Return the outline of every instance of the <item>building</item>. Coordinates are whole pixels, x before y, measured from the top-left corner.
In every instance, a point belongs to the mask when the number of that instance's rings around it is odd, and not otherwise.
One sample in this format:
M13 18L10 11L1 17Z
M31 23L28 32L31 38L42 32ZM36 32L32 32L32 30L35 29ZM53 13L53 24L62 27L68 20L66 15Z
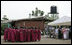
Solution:
M45 23L46 21L51 22L53 20L46 19L46 18L42 16L40 17L32 18L22 19L14 20L11 22L12 26L14 26L19 27L17 26L24 27L24 26L27 27L32 27L41 28L39 29L44 30Z

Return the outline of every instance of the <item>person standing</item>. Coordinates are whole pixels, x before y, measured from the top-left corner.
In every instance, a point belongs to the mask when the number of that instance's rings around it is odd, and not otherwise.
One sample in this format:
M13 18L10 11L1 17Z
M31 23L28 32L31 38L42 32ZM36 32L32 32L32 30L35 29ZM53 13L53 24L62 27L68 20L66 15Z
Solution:
M52 38L54 38L54 30L52 30Z
M66 39L69 39L69 28L66 28Z
M55 37L57 40L58 36L58 28L56 28L55 31Z
M63 39L67 39L67 29L65 27L62 29L63 35Z
M59 28L58 33L58 39L61 39L62 37L61 28Z
M45 29L45 37L48 37L48 26L46 26Z

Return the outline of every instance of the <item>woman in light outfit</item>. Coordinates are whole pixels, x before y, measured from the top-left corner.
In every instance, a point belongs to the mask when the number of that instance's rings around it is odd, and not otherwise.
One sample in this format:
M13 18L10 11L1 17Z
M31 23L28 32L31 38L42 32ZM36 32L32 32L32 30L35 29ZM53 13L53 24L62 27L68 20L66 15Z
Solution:
M63 39L68 39L69 35L69 29L64 27L62 30L63 34Z

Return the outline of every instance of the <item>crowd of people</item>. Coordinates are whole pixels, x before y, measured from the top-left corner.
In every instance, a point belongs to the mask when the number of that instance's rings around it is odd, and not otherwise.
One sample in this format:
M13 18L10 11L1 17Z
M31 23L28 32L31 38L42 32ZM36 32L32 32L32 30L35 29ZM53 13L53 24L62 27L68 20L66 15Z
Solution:
M24 42L37 41L37 40L40 41L41 39L41 30L36 28L37 27L14 27L13 25L12 29L10 26L9 28L5 28L4 33L4 39L5 41L18 42L19 41L20 42Z
M50 38L63 39L70 39L71 37L71 28L62 27L58 28L56 28L52 27L51 29L51 26L49 30L48 28L49 32L48 34ZM45 30L47 30L46 28Z

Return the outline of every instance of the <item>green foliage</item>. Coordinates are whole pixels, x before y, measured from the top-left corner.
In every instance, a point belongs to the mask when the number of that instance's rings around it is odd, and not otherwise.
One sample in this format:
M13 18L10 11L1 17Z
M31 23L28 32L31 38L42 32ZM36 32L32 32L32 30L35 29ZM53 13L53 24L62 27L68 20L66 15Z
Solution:
M4 35L4 33L5 32L1 31L1 35Z
M40 16L43 16L44 12L42 10Z
M3 18L4 20L8 20L8 18Z
M44 32L42 32L41 35L44 35Z
M32 11L32 16L34 16L34 11Z
M5 14L2 19L5 20L9 20Z
M35 14L35 16L38 16L38 11L36 9Z
M35 12L35 16L38 16L38 8L36 8Z
M44 31L43 32L42 30L41 35L44 35Z
M43 17L44 11L39 10L36 6L36 10L34 11L32 11L32 16L38 16L39 13L41 17L42 15Z
M3 23L1 26L1 35L5 34L4 33L5 28L8 26L7 23Z

